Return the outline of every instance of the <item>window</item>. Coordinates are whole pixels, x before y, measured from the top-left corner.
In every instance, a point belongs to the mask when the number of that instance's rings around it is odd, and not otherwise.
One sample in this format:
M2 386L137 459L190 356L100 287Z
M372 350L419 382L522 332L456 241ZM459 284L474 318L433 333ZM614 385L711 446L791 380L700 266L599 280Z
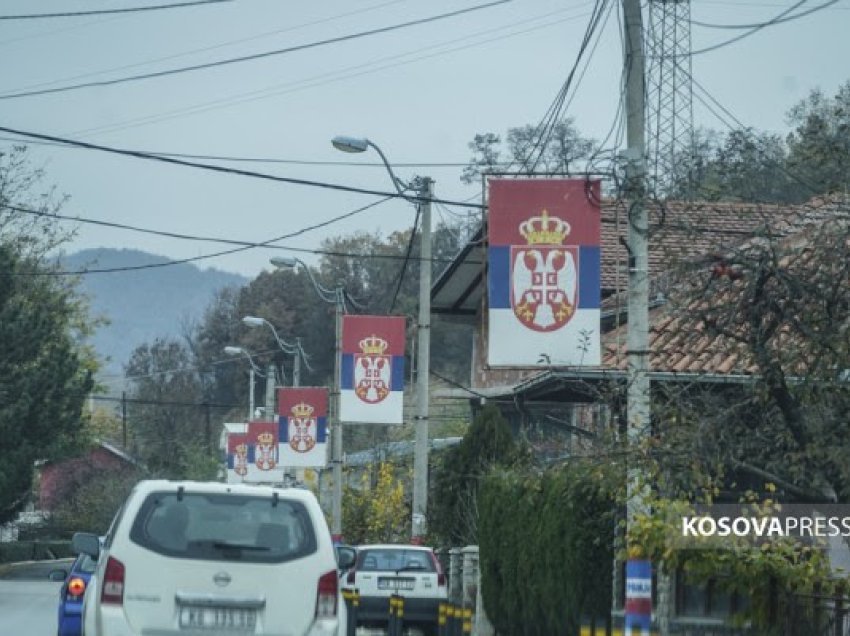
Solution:
M155 552L168 556L209 560L261 562L280 562L298 558L317 551L317 541L308 512L300 502L236 494L197 493L185 492L180 495L169 493L151 493L142 505L134 521L130 536L132 541Z
M358 552L358 562L356 569L363 572L374 571L392 571L407 570L411 571L436 572L434 562L428 552L423 550L389 549L366 549Z
M746 596L738 592L731 592L724 588L722 582L714 579L701 583L688 579L687 573L679 569L676 579L676 612L678 616L708 618L726 618L743 611L748 607L748 600Z

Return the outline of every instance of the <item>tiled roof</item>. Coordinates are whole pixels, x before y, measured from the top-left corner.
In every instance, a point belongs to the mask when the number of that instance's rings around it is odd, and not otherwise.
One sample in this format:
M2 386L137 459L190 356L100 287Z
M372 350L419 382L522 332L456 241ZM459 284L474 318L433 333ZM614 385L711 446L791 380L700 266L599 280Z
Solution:
M671 303L651 309L649 338L650 370L656 372L698 374L754 374L757 368L746 347L735 338L717 334L720 330L708 328L704 317L711 313L731 319L723 328L731 334L742 334L745 326L735 319L736 307L740 306L742 286L732 282L720 288L714 297L694 297L694 291L700 289L708 279L708 266L697 279L693 275L675 282L670 289ZM822 283L831 280L834 271L840 278L847 274L846 262L850 255L850 242L845 234L834 234L846 245L843 254L835 246L825 247L819 243L817 232L826 227L825 222L829 218L831 227L841 227L846 231L848 220L846 208L834 201L808 209L808 213L786 218L772 228L774 235L786 236L781 243L784 253L779 259L779 266L785 269L802 271L805 278L819 276ZM603 334L603 368L627 370L627 323L623 323ZM793 352L795 339L786 328L777 330L773 347L786 349L799 364L798 371L803 374L808 363L799 351ZM741 252L763 239L755 238L735 248ZM834 329L848 328L846 315L844 324L836 323Z

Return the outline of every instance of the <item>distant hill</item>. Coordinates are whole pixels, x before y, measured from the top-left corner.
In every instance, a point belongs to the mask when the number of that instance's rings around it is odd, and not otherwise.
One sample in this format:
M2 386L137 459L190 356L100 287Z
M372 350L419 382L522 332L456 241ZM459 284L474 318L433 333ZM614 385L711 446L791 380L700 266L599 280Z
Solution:
M187 320L200 320L216 291L225 287L246 285L248 279L240 275L213 269L200 269L191 263L114 273L94 273L82 277L81 290L89 297L93 316L105 316L111 324L99 328L93 338L93 344L105 364L104 373L121 373L133 350L139 345L164 336L179 336L181 327ZM167 258L138 250L101 248L85 250L64 256L61 261L66 269L114 269L167 262Z

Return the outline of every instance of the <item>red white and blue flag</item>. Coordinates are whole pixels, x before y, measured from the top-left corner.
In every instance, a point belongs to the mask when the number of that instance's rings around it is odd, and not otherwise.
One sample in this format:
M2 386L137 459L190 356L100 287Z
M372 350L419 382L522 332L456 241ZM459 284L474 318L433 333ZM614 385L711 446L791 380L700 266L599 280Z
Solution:
M327 463L328 417L328 390L324 387L293 387L278 389L278 422L280 445L280 462L288 467L324 467Z
M252 421L247 424L245 433L229 433L227 440L228 483L283 483L283 467L279 462L278 431L277 422Z
M570 179L494 179L489 181L488 258L488 290L489 306L488 363L492 366L600 365L600 185L598 180Z
M401 424L403 420L404 359L405 349L405 318L400 316L359 316L347 315L343 317L340 413L341 421L351 423L370 423Z
M248 467L249 463L253 463L253 447L249 447L247 434L243 433L229 433L227 436L227 483L241 483L248 473Z

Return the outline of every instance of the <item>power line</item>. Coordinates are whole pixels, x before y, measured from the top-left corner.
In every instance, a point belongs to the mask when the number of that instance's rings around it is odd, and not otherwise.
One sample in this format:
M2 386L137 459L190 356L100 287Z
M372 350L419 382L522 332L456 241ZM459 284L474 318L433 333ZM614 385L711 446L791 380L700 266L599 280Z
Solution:
M349 81L357 77L398 67L522 35L586 16L586 14L548 21L543 24L516 31L506 34L470 43L469 39L549 17L553 15L575 9L576 7L551 12L499 27L482 31L434 45L372 60L366 63L354 65L301 80L289 82L175 109L166 112L142 117L84 130L75 134L82 135L109 133L135 127L153 124L172 119L210 111L322 86L339 81ZM400 58L452 44L460 41L461 45L404 60Z
M273 164L328 167L336 167L340 166L349 167L380 168L385 171L387 166L381 162L339 161L327 161L291 159L268 157L254 157L167 152L154 150L138 150L143 153L165 157L219 161L238 163L269 163ZM468 163L454 162L395 162L390 165L394 168L450 168L465 167ZM61 147L68 148L67 144L41 141L29 141L31 145ZM7 137L0 137L0 141L19 142L19 139Z
M155 161L186 167L190 167L222 173L256 178L284 183L316 187L327 189L392 198L403 198L407 200L422 200L417 194L403 195L397 192L380 191L332 183L278 176L269 174L183 160L172 157L167 157L136 150L122 149L49 135L19 130L0 126L0 131L10 134L31 139L54 142L64 145ZM482 209L484 205L475 203L450 201L441 199L429 199L433 203L440 203L465 207Z
M799 1L772 19L756 26L744 33L714 45L693 51L688 54L683 54L691 57L720 49L737 42L756 33L765 28L780 23L784 17L793 11L809 0L799 0ZM813 9L822 10L838 2L838 0L829 0L828 2ZM809 15L811 11L802 13L799 17L803 15Z
M389 196L380 200L329 220L277 237L258 243L251 243L226 239L217 239L146 229L109 222L69 217L61 217L57 214L35 211L9 205L1 206L20 212L45 217L50 217L85 222L139 232L189 240L215 242L239 245L237 248L189 258L135 266L126 266L117 268L90 269L74 271L38 271L14 273L11 275L26 276L72 276L99 273L109 273L144 270L171 266L204 260L260 247L277 247L294 251L313 251L294 248L287 248L271 245L276 242L304 234L309 231L326 226L367 210L389 200Z
M825 3L794 15L778 18L764 22L745 24L725 24L707 23L691 19L691 24L706 28L734 30L739 29L759 29L768 26L778 24L795 20L824 9L838 2L838 0L832 0Z
M27 85L7 90L7 92L19 92L65 82L69 82L85 78L129 69L205 52L267 37L297 30L302 28L330 22L338 19L360 14L408 0L391 0L374 5L320 19L289 26L285 28L265 32L252 36L229 41L213 45L181 52L143 61L81 74L50 81Z
M151 11L182 8L201 5L213 4L234 1L232 0L196 0L188 2L164 4L160 5L131 7L127 8L105 9L85 11L33 14L5 15L0 15L0 20L20 20L54 18L75 17L98 15L129 13Z
M179 74L261 59L361 38L437 21L511 2L513 0L495 0L488 3L389 26L285 48L205 63L120 78L83 83L68 86L0 95L1 100L33 96L58 93L93 87L101 87Z

